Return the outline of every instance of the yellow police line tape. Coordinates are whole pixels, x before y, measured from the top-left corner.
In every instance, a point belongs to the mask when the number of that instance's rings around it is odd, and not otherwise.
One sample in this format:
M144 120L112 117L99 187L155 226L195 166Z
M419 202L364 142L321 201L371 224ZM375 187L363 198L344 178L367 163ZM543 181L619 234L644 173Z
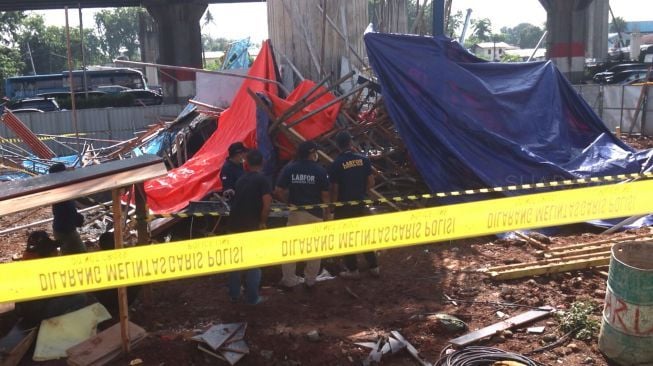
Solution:
M178 242L59 257L0 264L0 302L19 301L100 289L170 280L327 257L480 236L516 230L553 226L599 219L625 217L653 212L653 179L628 183L582 188L450 205L318 223L182 241Z
M325 204L319 204L295 206L293 205L287 207L281 208L276 207L271 209L272 212L279 212L303 210L309 210L317 208L339 207L391 203L395 203L428 199L472 195L504 192L508 192L546 188L553 188L568 187L585 184L606 183L612 183L629 179L648 179L653 178L653 172L647 172L643 173L633 173L608 176L594 177L556 181L488 188L475 189L427 194L415 194L411 195L377 199L354 200L350 201L336 202ZM195 212L191 213L181 212L175 213L151 214L144 218L150 220L160 218L179 218L202 217L214 217L225 216L219 212ZM134 216L137 220L143 217Z
M74 137L77 135L74 133L69 133L65 134L56 135L48 136L37 136L37 138L41 141L46 141L53 140L60 137ZM17 143L21 143L24 141L20 138L5 138L1 136L0 137L0 143L4 143L3 142L15 144ZM79 136L83 136L87 134L85 133L79 133Z

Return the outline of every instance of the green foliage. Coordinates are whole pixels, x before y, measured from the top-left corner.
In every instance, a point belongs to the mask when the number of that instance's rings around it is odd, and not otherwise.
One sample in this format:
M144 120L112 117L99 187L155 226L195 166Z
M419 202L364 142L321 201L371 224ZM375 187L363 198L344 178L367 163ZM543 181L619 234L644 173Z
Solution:
M207 34L203 34L202 39L203 47L204 51L226 51L230 43L235 41L224 38L214 38Z
M609 27L609 32L611 33L615 33L619 32L624 33L626 30L626 22L624 18L620 17L616 17L610 22Z
M563 333L573 332L573 338L581 340L589 340L595 337L598 331L599 327L598 317L592 313L598 308L592 301L588 299L574 302L569 310L565 312L560 312L556 314L559 323L560 329Z
M95 14L95 20L98 32L103 41L101 45L103 52L111 58L121 55L121 50L125 49L125 55L131 60L140 59L140 49L138 40L139 30L139 19L140 15L144 10L141 8L117 8L109 10L103 10Z
M13 43L17 36L21 31L21 26L23 20L26 16L24 12L0 12L0 39L4 45L9 45Z
M480 42L486 42L491 40L492 28L491 21L487 18L483 18L481 19L471 20L472 26L472 33L473 37L477 39Z
M68 69L67 58L66 32L64 27L45 26L43 17L39 15L31 15L25 19L22 26L27 30L20 34L16 39L23 57L22 61L25 65L21 74L31 74L32 70L28 48L28 42L34 64L36 74L59 73ZM101 51L102 42L94 33L92 29L84 29L84 55L87 64L99 64L108 60ZM71 52L73 63L73 68L81 68L82 57L80 36L78 28L70 28Z
M205 65L204 69L215 71L220 70L222 63L222 58L218 59L216 59L209 62Z
M528 23L521 23L512 28L502 27L501 32L505 37L505 42L510 44L519 46L521 48L534 48L544 33L544 29L541 28Z
M20 54L18 50L10 48L4 46L0 46L0 78L4 79L8 77L14 76L19 74L25 65L21 60ZM0 90L4 96L4 83L0 83Z
M522 62L522 58L520 56L514 55L509 55L505 53L501 55L501 62Z
M446 33L450 38L458 39L461 31L464 24L464 18L465 16L462 11L458 11L454 14L451 14L447 20L447 24Z

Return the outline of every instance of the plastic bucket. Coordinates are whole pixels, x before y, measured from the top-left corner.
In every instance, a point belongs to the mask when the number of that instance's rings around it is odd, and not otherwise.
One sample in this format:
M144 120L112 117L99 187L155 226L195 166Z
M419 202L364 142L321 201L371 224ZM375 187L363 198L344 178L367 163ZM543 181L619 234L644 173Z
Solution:
M630 242L615 244L612 249L605 303L603 313L601 331L599 337L599 349L609 358L621 365L636 365L653 364L653 242Z

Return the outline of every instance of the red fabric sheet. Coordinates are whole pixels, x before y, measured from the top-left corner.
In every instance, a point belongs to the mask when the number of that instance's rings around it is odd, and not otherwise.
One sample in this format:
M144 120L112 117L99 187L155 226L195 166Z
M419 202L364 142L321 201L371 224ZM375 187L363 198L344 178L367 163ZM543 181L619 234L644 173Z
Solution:
M342 103L338 102L313 116L301 122L292 128L309 141L332 129L334 125ZM298 85L285 100L275 95L269 94L268 96L272 102L274 115L279 116L298 101L312 88L315 86L315 82L309 80L305 80ZM303 109L297 112L283 124L288 125L337 98L333 94L327 93ZM277 141L280 145L289 150L279 149L279 160L291 160L295 149L293 144L289 141L285 135L279 133L277 137ZM315 96L326 90L323 86L310 95Z
M190 201L200 199L208 193L221 188L221 182L219 178L219 172L228 154L227 150L229 145L240 140L248 147L256 147L256 106L254 101L247 93L248 88L255 92L264 92L273 97L278 94L277 86L272 83L266 83L246 78L235 97L231 106L220 115L217 129L197 153L182 166L169 171L166 177L155 179L145 182L148 207L155 213L167 213L176 212L187 206ZM266 41L250 70L249 75L272 80L276 80L274 61L268 41Z

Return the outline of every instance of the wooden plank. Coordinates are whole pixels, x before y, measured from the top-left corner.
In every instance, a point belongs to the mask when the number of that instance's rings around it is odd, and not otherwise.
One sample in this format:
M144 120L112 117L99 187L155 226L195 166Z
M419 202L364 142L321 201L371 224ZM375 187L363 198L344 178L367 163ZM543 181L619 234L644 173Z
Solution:
M585 254L573 256L558 258L543 259L538 261L499 266L492 267L487 269L488 272L500 272L517 269L526 268L538 267L542 266L558 264L579 260L587 259L591 258L608 256L611 254L610 250L606 250L602 252Z
M145 155L137 158L113 161L87 167L79 168L74 170L37 176L18 181L6 182L0 183L0 201L12 198L49 190L59 187L66 186L81 182L92 180L97 178L110 176L121 172L137 170L141 168L161 163L162 159L156 156L150 155ZM76 197L68 197L68 199Z
M122 348L123 353L127 354L130 350L130 334L129 336L128 304L126 286L117 288L119 311L119 319L121 332ZM123 226L121 202L121 198L123 191L122 189L115 189L112 191L113 207L114 239L114 247L117 249L121 249L124 247L123 242Z
M66 350L69 365L82 366L90 365L99 366L107 363L121 354L121 334L120 324L116 324L111 327L86 340L85 341ZM147 333L144 329L133 323L129 322L129 333L131 337L130 342L132 346L141 340L144 339Z
M7 335L0 340L0 366L14 366L18 365L25 354L30 348L36 337L38 328L34 328L27 330L22 329L17 326L14 326Z
M135 204L136 208L135 207L137 238L137 245L149 245L150 241L150 235L148 229L148 224L146 218L148 210L147 205L146 196L143 183L138 183L134 185ZM144 306L151 306L153 302L153 296L151 283L142 286L142 298Z
M491 336L501 331L525 324L549 315L554 309L551 307L543 307L542 310L531 310L481 329L474 331L453 339L448 342L451 344L458 347L463 347L469 345L487 337Z
M51 189L0 201L0 216L34 208L50 205L79 197L87 196L96 193L110 190L118 187L122 187L141 182L153 178L167 174L164 163L160 162L156 165L152 165L143 167L136 170L126 171L111 175L97 178ZM0 183L0 190L4 187Z
M498 280L504 280L520 278L530 276L543 275L591 268L599 266L608 265L610 261L610 256L602 257L552 264L536 267L522 268L500 272L494 272L490 273L493 279Z
M604 244L613 244L617 242L621 242L625 241L638 239L649 238L653 237L653 234L649 233L645 233L647 234L634 235L618 238L613 238L584 243L575 244L569 245L553 248L549 248L547 252L540 252L543 253L552 253L562 251L584 248Z
M544 254L545 258L560 258L562 259L570 257L593 253L604 252L610 252L611 248L612 248L612 244L607 244L605 245L601 245L593 247L590 247L572 250L549 253Z

